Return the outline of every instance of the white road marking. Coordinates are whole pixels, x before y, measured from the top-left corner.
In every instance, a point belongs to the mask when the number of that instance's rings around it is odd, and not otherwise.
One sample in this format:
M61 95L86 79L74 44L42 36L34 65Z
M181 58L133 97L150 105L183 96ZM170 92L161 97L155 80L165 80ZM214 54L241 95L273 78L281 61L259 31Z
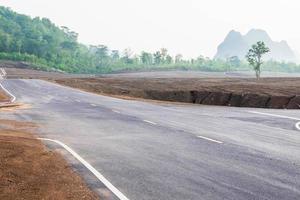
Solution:
M121 112L116 110L112 110L112 112L114 112L120 114Z
M94 104L90 104L91 106L95 107L98 106Z
M11 98L10 103L14 103L16 101L16 97L10 92L5 88L4 87L0 82L0 86Z
M110 190L113 193L121 200L130 200L123 194L114 186L99 172L90 164L86 161L73 150L65 144L57 140L54 140L46 138L37 138L40 140L53 142L60 145L79 161L91 172Z
M291 117L282 115L273 114L260 112L254 111L247 111L250 113L258 114L262 115L275 117L280 118L295 120L300 121L300 118ZM300 129L300 122L297 122L295 125L295 126L299 131Z
M260 112L254 111L247 111L250 113L258 114L263 115L275 117L280 118L290 119L300 121L300 118L291 117L282 115L273 114Z
M6 76L7 75L6 71L2 68L0 70L1 70L2 76Z
M142 120L145 122L153 125L157 125L157 123L147 120Z
M295 124L295 126L299 131L300 129L300 122L299 122Z
M10 92L0 83L0 87L11 97L10 102L10 103L14 103L16 101L16 97ZM2 73L2 75L0 75L1 79L5 79L3 78L5 77L7 73L6 72L3 68L0 68L0 69Z
M78 100L74 100L79 103L82 101Z
M206 137L202 136L196 136L199 138L207 140L213 142L220 144L223 144L223 142L216 140Z

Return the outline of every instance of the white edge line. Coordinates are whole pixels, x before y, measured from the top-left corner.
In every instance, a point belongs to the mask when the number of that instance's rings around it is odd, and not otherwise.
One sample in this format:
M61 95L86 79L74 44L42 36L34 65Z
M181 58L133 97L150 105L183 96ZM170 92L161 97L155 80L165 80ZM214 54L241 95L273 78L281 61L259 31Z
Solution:
M113 193L121 200L130 200L123 194L114 186L99 172L90 164L86 161L73 150L65 144L57 140L54 140L46 138L37 138L40 140L53 142L58 144L61 146L77 159L79 161L91 172L110 190Z
M263 115L275 117L288 119L300 121L300 118L296 118L282 115L272 114L260 112L254 111L247 111L250 113L258 114ZM300 122L298 122L295 124L295 128L299 130L300 130Z
M295 126L299 131L300 129L300 122L299 122L295 124Z
M291 117L282 115L273 114L260 112L254 111L247 111L250 113L263 115L275 117L280 118L290 119L300 121L300 118Z
M14 103L16 101L16 97L10 92L0 83L0 87L11 97L10 102L10 103ZM2 68L1 67L1 71L5 77L6 74L6 71ZM0 77L3 79L3 76Z
M4 69L2 68L1 67L1 71L4 76L6 75L6 73Z
M16 97L10 92L5 88L4 87L0 82L0 86L11 98L10 103L14 103L16 101Z
M153 125L157 125L157 123L147 120L142 120L145 122Z
M223 142L216 140L206 137L202 136L196 136L199 138L207 140L213 142L220 144L223 144Z

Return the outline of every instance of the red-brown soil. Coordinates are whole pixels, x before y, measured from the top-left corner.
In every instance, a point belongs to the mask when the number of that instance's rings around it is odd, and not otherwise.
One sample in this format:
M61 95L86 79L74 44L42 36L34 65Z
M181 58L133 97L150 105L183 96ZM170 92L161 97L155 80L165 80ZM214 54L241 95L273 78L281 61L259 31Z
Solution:
M54 82L61 84L81 89L87 91L101 94L114 95L157 100L203 104L212 105L221 105L245 107L280 108L298 109L300 104L300 78L263 78L258 81L251 78L128 78L130 77L115 78L109 77L105 78L73 78L55 79Z
M1 61L8 74L7 78L35 78L54 81L61 84L100 94L113 95L124 98L139 98L166 101L181 102L212 105L234 106L241 107L281 108L296 109L300 108L300 74L271 73L265 72L263 75L274 78L263 78L257 82L253 77L253 72L242 72L220 73L184 71L154 72L144 72L134 73L114 74L102 76L88 75L76 75L54 72L44 72L31 69L31 66L23 62ZM290 78L284 77L289 76Z
M9 97L6 95L4 91L0 89L0 104L1 102L5 102L9 101Z

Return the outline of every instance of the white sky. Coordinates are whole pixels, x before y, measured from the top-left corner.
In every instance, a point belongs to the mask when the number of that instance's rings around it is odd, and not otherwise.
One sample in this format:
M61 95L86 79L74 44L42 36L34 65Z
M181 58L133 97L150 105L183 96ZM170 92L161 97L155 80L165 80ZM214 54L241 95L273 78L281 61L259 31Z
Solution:
M137 53L143 50L150 51L154 51L163 47L167 48L171 54L181 53L186 57L196 57L200 54L211 57L215 54L218 44L222 42L227 33L233 29L245 33L252 28L260 28L265 30L269 33L273 40L287 40L292 48L300 52L300 26L299 22L300 16L300 4L299 0L0 0L0 5L9 7L18 12L32 16L47 17L56 24L60 26L64 25L79 33L79 41L85 44L102 44L106 45L112 49L117 49L122 50L129 47Z

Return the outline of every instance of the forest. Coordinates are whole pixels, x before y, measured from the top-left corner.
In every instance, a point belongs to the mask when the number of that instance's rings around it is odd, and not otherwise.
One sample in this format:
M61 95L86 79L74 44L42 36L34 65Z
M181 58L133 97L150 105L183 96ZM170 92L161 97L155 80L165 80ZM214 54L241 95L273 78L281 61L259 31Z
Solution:
M72 73L107 73L128 71L165 70L175 70L173 69L183 70L219 71L220 72L231 71L250 70L251 68L245 61L241 61L236 57L231 57L225 60L217 59L212 59L202 56L192 59L184 59L181 54L171 56L166 48L162 48L154 52L149 52L143 51L138 54L134 54L131 49L119 50L113 50L104 45L92 45L88 46L78 42L78 34L65 26L59 27L46 18L41 18L37 17L33 18L25 15L19 14L6 7L0 7L0 59L4 60L23 61L32 64L33 68L48 71L60 71ZM294 63L268 61L261 67L267 71L300 72L300 66Z

